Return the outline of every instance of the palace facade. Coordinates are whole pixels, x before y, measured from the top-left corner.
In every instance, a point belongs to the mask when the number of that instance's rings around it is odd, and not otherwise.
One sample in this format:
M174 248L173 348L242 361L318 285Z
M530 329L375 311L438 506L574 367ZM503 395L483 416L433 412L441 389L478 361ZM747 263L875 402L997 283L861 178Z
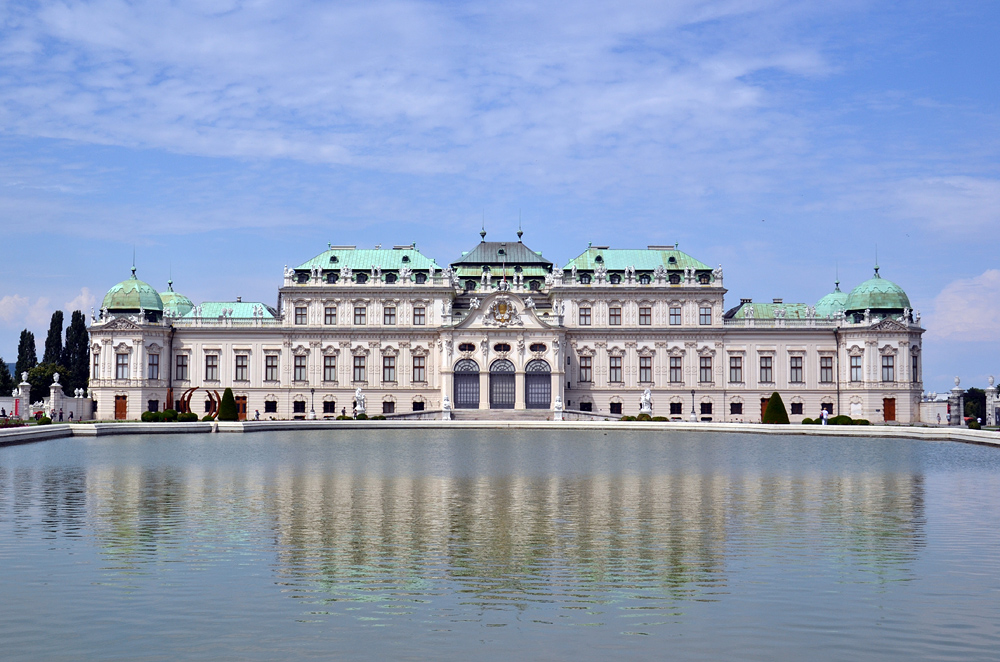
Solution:
M99 418L137 419L143 411L187 407L200 415L213 409L217 394L231 386L242 416L268 418L319 418L351 413L360 388L369 414L476 418L493 409L538 410L537 416L550 418L564 411L578 416L638 414L642 392L650 390L653 414L679 420L758 422L770 394L780 392L793 422L827 411L875 421L917 421L921 396L921 327L904 291L878 274L846 293L838 288L813 304L743 300L727 310L722 267L712 268L669 244L632 250L591 245L561 269L520 241L492 242L483 233L477 246L443 268L412 245L370 249L334 245L296 268L285 268L276 303L236 301L194 303L169 287L161 293L134 275L111 288L91 321L92 365L90 385Z

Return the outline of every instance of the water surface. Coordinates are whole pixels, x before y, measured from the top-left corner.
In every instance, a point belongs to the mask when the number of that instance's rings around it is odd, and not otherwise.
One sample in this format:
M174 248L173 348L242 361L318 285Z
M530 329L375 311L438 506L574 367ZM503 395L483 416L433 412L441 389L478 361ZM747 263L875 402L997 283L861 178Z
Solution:
M78 438L0 449L0 636L6 660L430 659L587 659L671 657L687 659L996 659L1000 648L1000 450L978 446L902 440L800 438L708 433L483 431L354 431Z

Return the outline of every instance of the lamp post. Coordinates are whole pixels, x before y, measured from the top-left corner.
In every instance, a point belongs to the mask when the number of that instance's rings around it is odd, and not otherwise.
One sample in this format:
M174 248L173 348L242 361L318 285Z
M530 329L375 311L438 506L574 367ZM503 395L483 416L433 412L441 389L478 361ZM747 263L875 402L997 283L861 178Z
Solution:
M310 391L311 397L309 419L312 420L316 420L316 415L314 407L314 400L315 388L311 388Z
M691 422L697 422L697 415L695 409L695 390L693 389L691 390L692 402L692 408L690 418Z

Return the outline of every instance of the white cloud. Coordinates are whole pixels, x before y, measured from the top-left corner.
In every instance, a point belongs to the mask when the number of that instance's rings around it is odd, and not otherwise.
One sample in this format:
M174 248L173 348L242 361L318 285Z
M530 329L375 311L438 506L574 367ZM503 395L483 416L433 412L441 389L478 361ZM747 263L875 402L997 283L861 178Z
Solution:
M900 183L895 193L898 203L898 215L907 220L917 220L939 231L971 230L979 228L994 228L1000 225L1000 179L963 176L931 177L906 180Z
M956 280L947 285L935 299L933 312L927 321L928 337L936 339L948 339L958 341L996 341L1000 322L1000 270L991 269L974 278Z
M71 315L73 311L78 310L82 311L86 314L87 310L96 304L96 298L88 287L82 287L80 294L73 299L65 303L65 310L67 315Z
M14 294L5 296L0 299L0 318L6 323L10 323L21 318L28 306L29 302L28 298Z
M46 297L40 297L27 309L26 320L29 328L43 328L47 330L53 310L50 305L50 299Z

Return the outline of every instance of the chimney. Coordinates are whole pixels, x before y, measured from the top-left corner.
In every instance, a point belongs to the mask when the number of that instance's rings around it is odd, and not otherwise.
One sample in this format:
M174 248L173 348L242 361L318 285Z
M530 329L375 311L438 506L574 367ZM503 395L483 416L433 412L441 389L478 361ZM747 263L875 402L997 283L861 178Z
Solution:
M774 298L773 300L773 304L781 304L783 303L783 299L781 298Z
M752 298L741 298L740 302L742 306L743 305L744 305L752 303Z
M237 296L236 301L238 303L242 302L241 301L241 296Z

